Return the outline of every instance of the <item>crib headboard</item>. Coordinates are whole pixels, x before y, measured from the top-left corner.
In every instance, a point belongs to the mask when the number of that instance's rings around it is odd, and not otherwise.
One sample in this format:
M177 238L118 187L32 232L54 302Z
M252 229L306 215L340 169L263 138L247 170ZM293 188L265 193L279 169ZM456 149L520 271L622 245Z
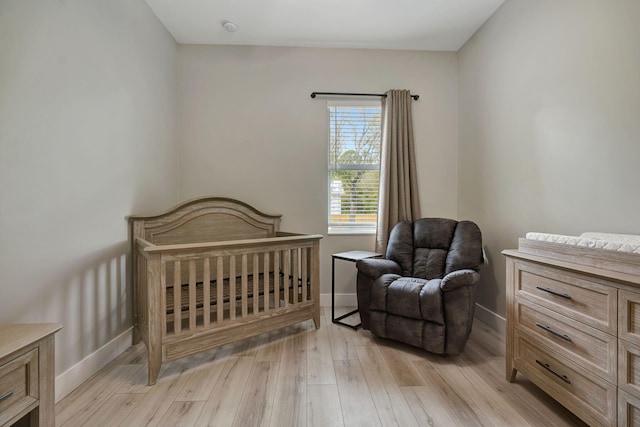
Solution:
M148 216L128 216L130 238L132 242L135 238L140 237L156 245L196 243L251 239L274 237L279 230L281 215L272 215L261 212L247 204L233 199L221 197L203 197L184 202L162 213Z

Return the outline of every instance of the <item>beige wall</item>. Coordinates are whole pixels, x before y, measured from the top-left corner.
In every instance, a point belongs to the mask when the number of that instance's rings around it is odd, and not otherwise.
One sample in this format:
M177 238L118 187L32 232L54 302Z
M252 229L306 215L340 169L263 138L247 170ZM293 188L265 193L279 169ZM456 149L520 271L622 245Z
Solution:
M311 91L366 92L383 92L391 88L407 88L422 97L413 104L413 110L422 210L425 215L455 217L457 213L457 66L455 53L334 49L180 45L178 49L178 143L180 155L180 197L184 199L207 194L227 196L245 201L266 212L283 214L282 230L326 234L327 230L327 120L326 99L310 99ZM327 236L322 241L322 293L330 293L330 254L353 249L373 249L373 236ZM355 293L354 268L346 264L339 273L338 293Z
M477 220L483 230L491 262L483 277L479 294L479 303L500 314L504 315L504 260L499 251L517 246L517 238L530 231L570 234L591 230L640 234L638 184L640 180L640 61L640 2L633 0L602 1L598 0L508 0L459 52L460 137L459 142L459 215Z
M75 0L58 1L2 0L0 8L0 231L0 322L58 322L64 325L56 341L56 370L58 375L100 348L131 325L126 285L127 234L125 215L163 209L177 201L177 165L175 153L175 62L176 44L142 0L93 1Z

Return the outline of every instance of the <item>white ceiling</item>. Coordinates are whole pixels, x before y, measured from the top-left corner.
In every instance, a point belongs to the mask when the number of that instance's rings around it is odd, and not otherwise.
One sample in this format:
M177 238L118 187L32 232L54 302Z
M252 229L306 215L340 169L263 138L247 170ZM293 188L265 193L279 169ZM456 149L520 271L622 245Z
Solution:
M179 44L225 44L322 47L457 51L498 8L505 0L145 0ZM234 33L226 32L221 25L227 20L237 24L238 30Z

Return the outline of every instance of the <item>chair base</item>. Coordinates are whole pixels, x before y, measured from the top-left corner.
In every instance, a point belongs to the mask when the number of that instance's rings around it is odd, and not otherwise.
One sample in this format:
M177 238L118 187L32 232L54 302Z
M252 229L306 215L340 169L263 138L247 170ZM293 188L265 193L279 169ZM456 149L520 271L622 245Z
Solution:
M421 348L429 352L437 354L445 354L445 326L431 322L413 319L377 311L371 311L371 332L375 335L382 338L391 339L416 347Z

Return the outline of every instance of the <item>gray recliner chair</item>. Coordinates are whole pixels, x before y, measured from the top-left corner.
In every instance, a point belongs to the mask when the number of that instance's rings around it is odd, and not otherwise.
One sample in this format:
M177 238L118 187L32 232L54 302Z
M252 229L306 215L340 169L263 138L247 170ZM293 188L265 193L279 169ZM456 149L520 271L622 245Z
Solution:
M400 341L439 354L459 354L463 350L472 327L479 271L483 261L481 229L473 222L439 218L424 218L411 222L401 222L395 225L390 234L385 259L365 259L357 262L357 291L358 307L363 329L369 329L376 336Z

